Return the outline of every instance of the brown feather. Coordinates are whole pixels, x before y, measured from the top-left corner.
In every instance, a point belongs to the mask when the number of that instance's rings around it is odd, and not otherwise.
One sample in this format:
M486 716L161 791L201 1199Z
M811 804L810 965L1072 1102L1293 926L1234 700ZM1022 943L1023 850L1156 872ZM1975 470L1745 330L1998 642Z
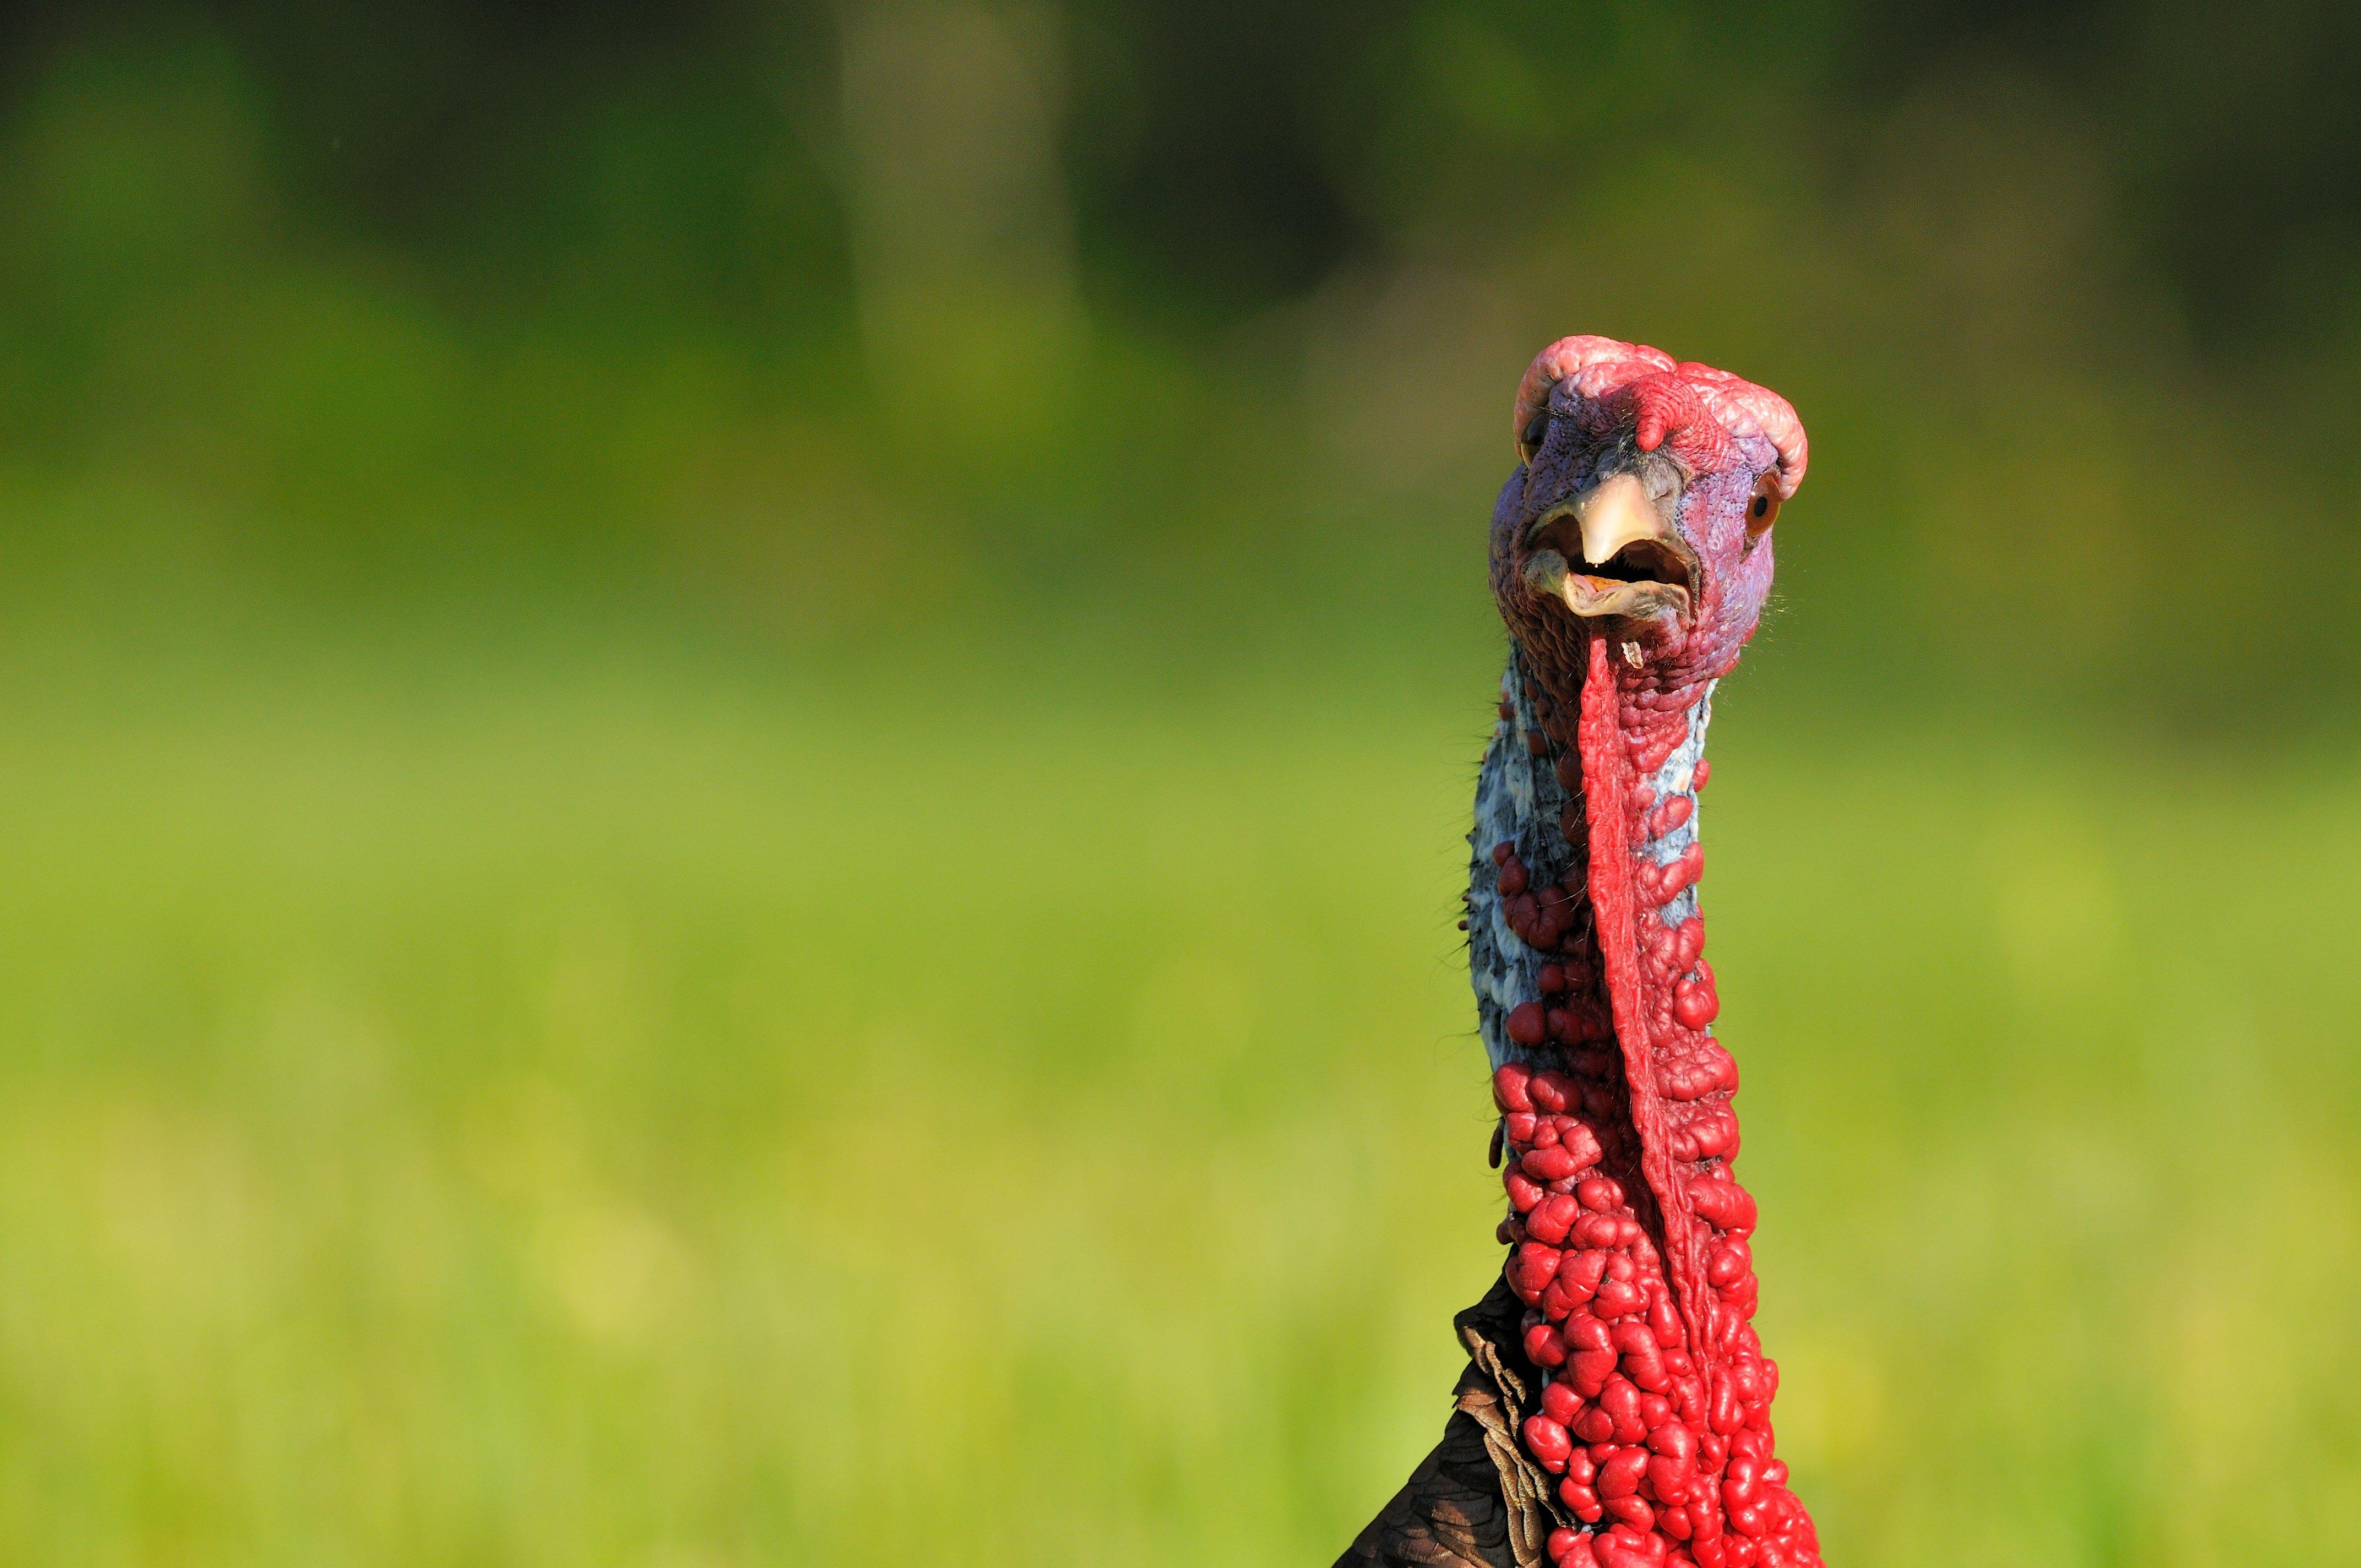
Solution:
M1565 1521L1552 1497L1549 1478L1536 1468L1516 1442L1517 1430L1541 1384L1538 1374L1517 1349L1516 1329L1523 1309L1504 1281L1498 1281L1483 1301L1458 1315L1455 1325L1472 1357L1459 1381L1443 1439L1337 1562L1337 1568L1546 1568L1546 1535Z

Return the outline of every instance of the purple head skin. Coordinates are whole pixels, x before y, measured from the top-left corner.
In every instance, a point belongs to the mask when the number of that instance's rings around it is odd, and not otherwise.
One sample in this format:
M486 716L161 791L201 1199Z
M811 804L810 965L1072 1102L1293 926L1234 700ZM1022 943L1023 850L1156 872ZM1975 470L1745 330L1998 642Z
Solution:
M1540 674L1563 690L1578 686L1591 639L1609 638L1626 671L1659 690L1692 689L1728 672L1757 625L1773 577L1773 521L1802 474L1801 431L1783 400L1705 366L1675 365L1655 351L1609 345L1625 357L1599 357L1554 377L1545 351L1519 401L1521 464L1499 494L1491 533L1491 582L1504 621Z

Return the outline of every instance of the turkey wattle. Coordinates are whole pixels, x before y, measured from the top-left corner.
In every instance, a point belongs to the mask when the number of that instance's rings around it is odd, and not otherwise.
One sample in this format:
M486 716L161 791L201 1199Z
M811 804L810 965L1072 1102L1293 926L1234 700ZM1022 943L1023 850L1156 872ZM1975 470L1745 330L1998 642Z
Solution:
M1467 929L1482 1036L1490 1056L1508 1204L1503 1278L1456 1325L1472 1355L1443 1441L1340 1563L1486 1564L1489 1568L1817 1568L1813 1528L1773 1453L1769 1411L1778 1376L1752 1329L1754 1201L1735 1180L1737 1066L1708 1031L1719 1007L1698 913L1698 802L1713 690L1755 628L1773 577L1773 523L1806 466L1803 428L1783 398L1725 373L1611 339L1573 336L1537 356L1517 392L1514 429L1521 462L1499 498L1490 535L1490 583L1513 645L1477 797Z

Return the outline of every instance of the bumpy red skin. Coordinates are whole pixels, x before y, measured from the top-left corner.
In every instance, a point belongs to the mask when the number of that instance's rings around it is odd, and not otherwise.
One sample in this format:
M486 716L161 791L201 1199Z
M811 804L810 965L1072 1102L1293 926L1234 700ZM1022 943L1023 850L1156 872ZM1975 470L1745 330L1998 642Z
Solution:
M1817 1568L1815 1532L1773 1453L1769 1411L1778 1376L1751 1326L1757 1288L1749 1250L1755 1204L1734 1179L1736 1065L1707 1031L1719 1007L1699 918L1664 916L1703 872L1696 844L1662 865L1648 847L1688 821L1708 767L1659 800L1651 782L1684 744L1698 705L1754 630L1771 578L1770 535L1749 536L1746 505L1766 488L1783 499L1802 474L1802 432L1775 422L1784 402L1720 374L1612 344L1549 386L1550 433L1505 488L1493 527L1493 587L1529 675L1524 704L1503 702L1503 725L1538 727L1520 737L1581 799L1558 824L1584 872L1536 890L1512 843L1490 856L1516 936L1546 957L1540 997L1508 1013L1504 1033L1522 1057L1496 1072L1510 1201L1508 1283L1529 1306L1522 1350L1551 1379L1520 1434L1527 1455L1559 1480L1559 1503L1575 1523L1548 1538L1560 1568ZM1676 526L1699 562L1698 597L1686 620L1587 622L1526 587L1526 526L1612 466L1668 445L1686 476ZM1719 416L1697 388L1740 391L1741 417ZM1521 430L1536 406L1521 395Z

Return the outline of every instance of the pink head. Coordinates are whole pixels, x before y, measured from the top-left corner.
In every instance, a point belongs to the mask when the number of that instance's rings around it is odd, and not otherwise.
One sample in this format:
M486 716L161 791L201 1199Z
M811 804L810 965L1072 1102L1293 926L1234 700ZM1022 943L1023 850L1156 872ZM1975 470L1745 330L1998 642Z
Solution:
M1675 362L1656 349L1599 337L1573 335L1544 348L1525 374L1517 395L1514 429L1521 463L1504 488L1495 510L1491 543L1491 585L1510 630L1542 674L1566 687L1578 684L1592 638L1612 638L1627 665L1648 670L1659 687L1687 687L1727 673L1758 622L1773 574L1772 523L1804 476L1808 446L1794 410L1778 395L1705 365Z

